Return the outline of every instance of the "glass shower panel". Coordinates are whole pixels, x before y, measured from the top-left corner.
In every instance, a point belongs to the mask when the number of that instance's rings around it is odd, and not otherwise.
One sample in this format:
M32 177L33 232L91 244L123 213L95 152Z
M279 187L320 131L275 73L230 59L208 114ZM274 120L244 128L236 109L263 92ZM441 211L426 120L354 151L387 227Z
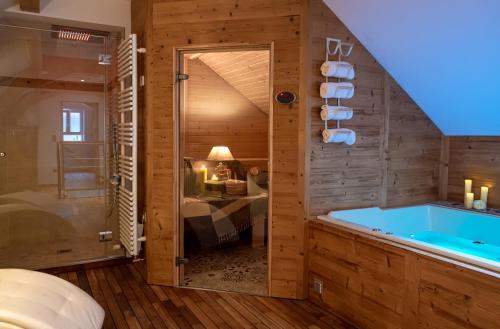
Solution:
M107 162L106 125L106 67L98 63L99 54L106 53L106 41L104 37L91 37L88 42L58 39L58 33L0 25L0 153L0 209L0 267L44 268L108 257L112 248L105 242L99 242L99 233L108 230L113 217L106 217Z

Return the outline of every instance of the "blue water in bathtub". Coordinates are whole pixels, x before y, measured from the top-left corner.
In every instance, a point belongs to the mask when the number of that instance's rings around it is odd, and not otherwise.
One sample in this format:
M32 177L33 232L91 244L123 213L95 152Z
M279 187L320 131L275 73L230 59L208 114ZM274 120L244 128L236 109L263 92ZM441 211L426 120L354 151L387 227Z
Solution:
M500 262L500 247L495 245L489 244L485 241L476 241L432 231L426 231L410 235L410 238L448 249L483 258Z

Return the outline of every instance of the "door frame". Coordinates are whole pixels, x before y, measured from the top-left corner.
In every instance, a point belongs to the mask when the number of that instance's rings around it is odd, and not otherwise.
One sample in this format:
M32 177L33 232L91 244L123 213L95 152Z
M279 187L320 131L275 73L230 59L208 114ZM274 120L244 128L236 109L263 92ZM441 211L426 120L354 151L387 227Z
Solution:
M183 73L184 64L184 54L195 53L204 53L238 51L265 50L269 51L269 105L268 128L268 193L267 248L267 276L268 280L267 291L267 295L270 295L271 283L272 221L273 172L273 93L274 78L273 80L274 64L274 42L267 44L232 44L220 45L222 44L176 47L173 50L173 79L174 83L173 94L173 119L174 123L173 136L174 143L173 156L174 160L173 173L173 189L174 193L173 198L174 205L173 210L173 217L174 221L173 230L174 254L173 260L174 274L174 286L181 287L183 272L183 266L176 266L176 257L180 256L183 252L183 242L184 237L183 224L180 220L180 194L182 190L183 179L181 179L181 171L183 167L183 151L182 146L184 115L183 107L186 89L182 81L177 80L177 73Z

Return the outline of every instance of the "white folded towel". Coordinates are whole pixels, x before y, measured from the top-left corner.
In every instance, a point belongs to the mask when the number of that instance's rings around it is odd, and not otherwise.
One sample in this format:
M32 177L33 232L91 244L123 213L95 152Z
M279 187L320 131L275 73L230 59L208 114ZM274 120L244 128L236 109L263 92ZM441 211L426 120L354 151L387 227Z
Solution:
M354 93L354 85L349 82L326 82L321 84L320 89L320 96L323 98L332 98L349 99L353 97Z
M353 109L349 107L343 106L333 106L323 105L321 108L322 110L320 114L322 120L348 120L352 118L353 116Z
M321 72L323 76L328 77L334 77L338 78L349 79L349 80L354 79L355 75L355 71L353 65L347 62L341 61L325 61L321 67Z
M356 141L356 134L353 130L342 128L338 128L340 129L324 129L322 133L324 143L344 143L348 145L353 145Z

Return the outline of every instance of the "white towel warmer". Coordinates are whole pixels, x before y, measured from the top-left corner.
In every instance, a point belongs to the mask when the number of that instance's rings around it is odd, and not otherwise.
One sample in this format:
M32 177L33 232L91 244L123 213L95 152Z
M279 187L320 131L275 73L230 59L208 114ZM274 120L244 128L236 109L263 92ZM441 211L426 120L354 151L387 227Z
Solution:
M137 256L139 252L138 231L138 220L137 199L138 195L137 182L137 91L138 87L137 78L137 38L135 34L132 34L122 42L118 48L117 55L117 65L119 85L118 100L117 140L119 156L118 157L118 173L121 178L118 193L118 212L120 235L120 241L130 256Z

